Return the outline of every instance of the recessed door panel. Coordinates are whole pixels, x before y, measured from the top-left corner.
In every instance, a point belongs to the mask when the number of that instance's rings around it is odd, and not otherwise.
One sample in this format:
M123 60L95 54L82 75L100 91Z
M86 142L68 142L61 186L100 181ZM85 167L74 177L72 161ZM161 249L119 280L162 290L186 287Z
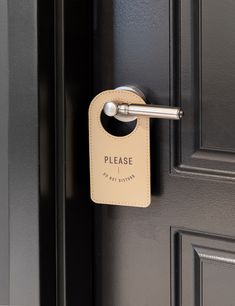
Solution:
M192 305L200 306L204 305L211 306L217 306L224 305L228 306L233 305L235 297L234 289L235 267L235 241L228 237L213 236L196 232L191 232L172 228L172 259L173 267L178 266L177 270L173 268L174 280L173 279L174 286L173 287L174 305L191 306Z
M176 160L172 166L184 173L224 178L226 180L234 180L235 166L234 150L235 140L233 131L235 127L234 96L234 80L235 64L234 60L235 44L234 34L235 27L234 18L235 4L231 1L212 1L208 0L186 1L182 0L176 6L176 22L178 35L175 39L175 61L178 62L175 72L175 93L174 99L180 101L187 114L186 118L182 123L182 127L178 135L178 141L174 153Z

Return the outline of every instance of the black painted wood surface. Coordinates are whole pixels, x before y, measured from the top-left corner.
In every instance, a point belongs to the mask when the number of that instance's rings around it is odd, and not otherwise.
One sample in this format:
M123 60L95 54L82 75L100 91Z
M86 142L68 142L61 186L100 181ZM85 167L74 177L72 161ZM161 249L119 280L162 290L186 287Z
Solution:
M155 104L174 105L181 105L185 111L185 116L181 123L152 120L151 137L152 204L150 208L144 209L112 207L108 206L95 207L95 306L121 305L130 306L155 305L196 306L233 305L235 300L234 289L234 239L235 231L234 220L235 214L234 199L235 195L234 176L235 115L234 92L235 73L234 56L235 49L234 38L235 23L233 17L235 6L232 1L150 1L97 1L97 22L95 26L95 91L99 92L106 89L125 84L136 84L146 89L148 101Z

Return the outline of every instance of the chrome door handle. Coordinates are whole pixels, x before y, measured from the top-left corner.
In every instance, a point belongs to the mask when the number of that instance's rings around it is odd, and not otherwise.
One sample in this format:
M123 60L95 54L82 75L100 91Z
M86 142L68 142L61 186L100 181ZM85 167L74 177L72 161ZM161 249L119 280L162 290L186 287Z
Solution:
M128 104L125 103L121 104L110 101L111 102L106 102L104 106L104 113L108 116L114 116L114 117L118 115L129 116L147 116L151 118L168 119L174 120L178 120L182 118L183 116L183 111L181 108L156 105L152 105Z
M171 107L158 105L148 104L136 104L118 103L114 101L109 101L105 103L103 109L104 113L108 116L113 117L121 121L127 122L135 120L137 116L146 116L152 118L164 119L175 120L179 120L183 117L184 113L181 107ZM131 86L123 86L116 89L123 90L128 90L134 92L139 95L143 98L145 98L144 94L140 90L135 87Z

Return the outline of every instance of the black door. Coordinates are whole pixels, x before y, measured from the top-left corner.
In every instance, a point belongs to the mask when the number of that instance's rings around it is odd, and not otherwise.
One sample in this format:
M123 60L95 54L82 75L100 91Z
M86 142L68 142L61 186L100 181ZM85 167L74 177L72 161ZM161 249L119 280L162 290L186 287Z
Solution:
M92 28L88 27L90 7L65 2L65 68L67 75L68 94L66 104L70 125L67 129L67 159L71 162L67 168L69 202L66 213L67 227L67 298L71 306L80 300L77 278L81 269L78 259L81 254L81 245L77 245L78 233L88 231L88 222L77 224L83 206L90 206L93 212L93 259L86 259L93 262L93 301L95 305L153 306L157 305L208 306L233 305L235 300L234 286L235 270L234 184L235 116L234 92L235 72L234 54L235 50L234 19L235 4L231 0L165 1L115 1L99 0L94 3ZM131 83L146 89L148 102L155 104L181 106L186 113L181 122L151 120L151 146L152 204L146 209L95 205L89 201L88 172L87 117L86 113L92 96L102 91ZM83 10L83 27L87 32L86 38L77 32L82 22L78 15ZM93 55L93 65L90 69L89 49ZM93 86L93 95L88 87L88 79ZM72 141L68 131L73 131ZM92 37L87 43L87 36ZM83 246L89 248L84 241Z
M235 26L234 19L235 5L233 1L200 0L196 1L108 1L97 1L95 28L94 61L94 87L95 93L124 84L137 84L147 90L147 98L150 103L179 106L184 109L185 115L180 123L152 120L151 135L151 146L152 202L150 207L145 209L102 206L94 206L94 215L95 305L153 306L158 305L207 306L234 305L235 253L234 201L235 193L234 181L235 119L235 63L234 59L235 45Z

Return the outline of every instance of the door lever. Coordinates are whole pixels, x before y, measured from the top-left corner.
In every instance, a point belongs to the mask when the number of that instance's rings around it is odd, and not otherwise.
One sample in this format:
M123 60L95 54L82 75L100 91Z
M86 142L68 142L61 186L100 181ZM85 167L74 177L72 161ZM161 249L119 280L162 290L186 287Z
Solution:
M179 120L183 117L184 111L179 107L172 107L159 105L147 104L136 104L118 103L114 101L109 101L104 104L103 111L107 116L114 117L121 121L127 122L135 120L139 116L146 116L152 118L164 119L175 120ZM123 90L128 90L134 92L139 95L143 98L144 94L138 89L132 86L124 86L116 89Z

